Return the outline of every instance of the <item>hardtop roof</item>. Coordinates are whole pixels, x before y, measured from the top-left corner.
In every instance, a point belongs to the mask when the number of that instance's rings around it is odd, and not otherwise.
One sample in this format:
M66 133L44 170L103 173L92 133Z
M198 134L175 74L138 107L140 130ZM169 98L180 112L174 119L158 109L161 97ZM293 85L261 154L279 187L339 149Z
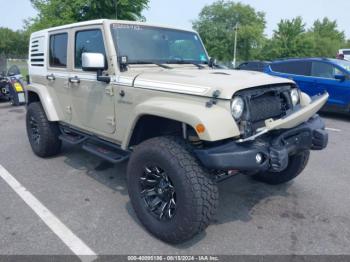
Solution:
M32 37L34 36L41 35L45 34L49 32L67 29L76 27L80 27L94 25L101 25L105 23L111 24L113 23L128 24L156 27L172 29L191 32L195 32L195 31L187 29L173 27L171 26L162 25L158 24L152 24L143 22L135 21L120 20L102 19L98 19L96 20L92 20L74 23L55 27L53 27L42 30L32 33Z

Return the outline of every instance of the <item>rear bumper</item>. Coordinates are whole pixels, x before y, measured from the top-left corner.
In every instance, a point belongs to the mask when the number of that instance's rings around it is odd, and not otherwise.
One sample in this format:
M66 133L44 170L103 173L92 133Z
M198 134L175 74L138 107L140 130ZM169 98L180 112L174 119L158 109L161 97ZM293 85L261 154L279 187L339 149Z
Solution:
M275 131L270 133L264 137L251 142L241 143L232 142L212 148L196 150L194 152L197 157L206 168L220 170L260 171L272 170L270 171L279 172L283 170L288 166L289 156L305 150L321 150L327 147L328 141L328 135L325 129L325 124L317 114L308 121L292 129Z

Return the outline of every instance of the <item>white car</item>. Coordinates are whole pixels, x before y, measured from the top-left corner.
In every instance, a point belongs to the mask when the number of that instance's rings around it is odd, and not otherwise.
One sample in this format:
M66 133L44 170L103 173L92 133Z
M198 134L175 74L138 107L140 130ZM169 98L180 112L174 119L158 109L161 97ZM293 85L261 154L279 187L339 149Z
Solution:
M342 59L349 61L350 61L350 49L340 49L338 52L338 56L337 57L339 58L341 56L345 57Z

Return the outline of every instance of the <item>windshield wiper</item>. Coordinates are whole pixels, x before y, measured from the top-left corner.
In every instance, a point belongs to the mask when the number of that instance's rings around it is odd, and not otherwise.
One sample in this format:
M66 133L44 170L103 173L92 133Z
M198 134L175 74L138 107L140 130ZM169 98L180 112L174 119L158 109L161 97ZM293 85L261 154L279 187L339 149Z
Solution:
M167 65L166 65L159 63L148 61L134 61L128 64L152 64L156 65L165 69L173 69L173 68Z
M180 60L176 60L174 61L169 61L166 63L171 64L171 63L178 64L190 64L195 66L199 69L203 69L206 67L200 64L201 63L197 63L190 61Z

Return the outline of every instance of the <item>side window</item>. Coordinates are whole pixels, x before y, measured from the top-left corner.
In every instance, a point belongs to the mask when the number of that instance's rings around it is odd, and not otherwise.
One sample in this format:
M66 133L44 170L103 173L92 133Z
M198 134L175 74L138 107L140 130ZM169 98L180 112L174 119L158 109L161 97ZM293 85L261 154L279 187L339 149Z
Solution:
M324 78L329 78L334 79L334 76L337 74L343 74L342 72L332 65L327 63L319 62L313 62L312 65L312 76Z
M106 55L103 39L102 33L101 30L97 29L92 29L94 30L90 30L80 31L76 33L75 42L75 68L81 68L82 66L82 55L84 52L97 53L101 53L104 55Z
M68 34L66 33L60 33L62 34L58 34L52 35L50 37L50 42L49 61L50 67L59 67L63 68L67 67L67 50Z
M289 74L306 76L310 76L311 72L311 62L307 61L293 61L291 62L285 62L273 64L271 64L271 69L275 72L277 72Z

